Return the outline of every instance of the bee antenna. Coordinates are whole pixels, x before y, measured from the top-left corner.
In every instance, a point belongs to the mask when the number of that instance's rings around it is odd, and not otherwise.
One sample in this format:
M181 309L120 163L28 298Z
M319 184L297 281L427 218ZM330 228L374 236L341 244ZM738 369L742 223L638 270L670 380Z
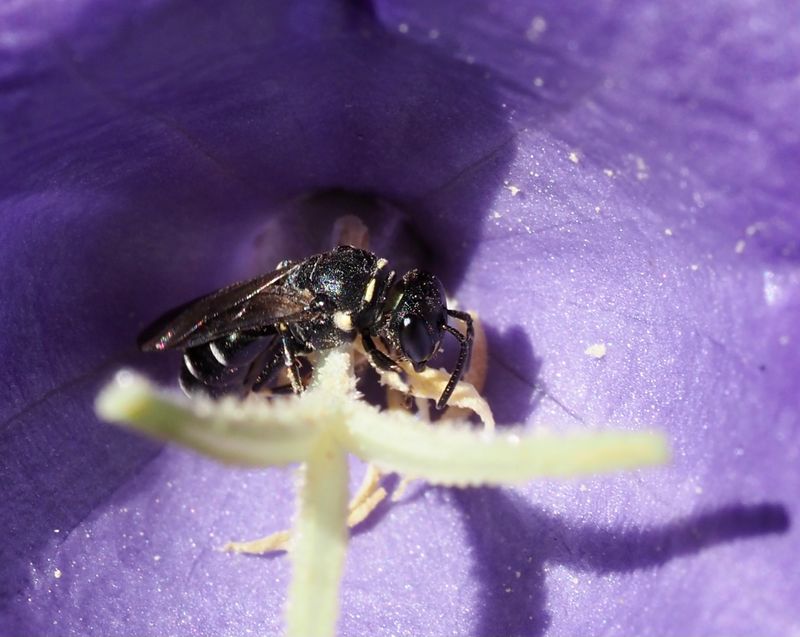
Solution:
M460 346L459 356L453 371L443 392L436 405L437 409L443 409L451 396L457 384L461 379L465 371L468 367L469 363L474 335L474 330L472 318L468 313L448 309L447 314L452 317L462 321L466 324L466 336L453 327L447 324L442 327L452 334L459 340Z

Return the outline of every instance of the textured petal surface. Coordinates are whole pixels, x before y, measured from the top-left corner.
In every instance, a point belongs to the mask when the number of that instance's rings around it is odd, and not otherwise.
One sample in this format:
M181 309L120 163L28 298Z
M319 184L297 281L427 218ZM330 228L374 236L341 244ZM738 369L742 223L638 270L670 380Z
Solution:
M501 424L520 421L559 429L606 426L665 429L674 444L674 463L664 470L510 489L456 491L418 487L354 534L346 562L340 631L351 635L790 634L800 630L800 593L797 468L800 451L800 181L800 14L787 2L603 2L565 8L564 3L358 2L211 2L82 0L65 5L29 0L0 8L0 295L1 299L0 467L0 634L273 634L281 630L289 561L226 555L213 550L226 541L257 536L287 526L294 505L292 471L233 471L174 448L163 449L97 422L90 409L97 385L121 364L140 366L167 380L177 364L139 355L132 346L138 329L166 308L282 259L325 248L333 214L310 215L296 197L331 188L379 195L400 213L364 215L378 235L405 237L413 248L386 251L404 268L403 250L441 275L463 305L479 311L487 326L491 355L487 395Z

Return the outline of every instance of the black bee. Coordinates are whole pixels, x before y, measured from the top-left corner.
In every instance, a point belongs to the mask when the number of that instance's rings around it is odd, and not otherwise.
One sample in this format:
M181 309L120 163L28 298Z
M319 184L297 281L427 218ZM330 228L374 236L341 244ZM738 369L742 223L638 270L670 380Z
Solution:
M172 310L143 331L138 342L142 351L184 350L180 384L187 393L199 391L215 396L226 393L246 394L272 385L280 369L286 366L294 393L303 391L299 359L311 352L333 348L360 337L369 361L376 369L401 372L397 362L377 348L373 339L377 337L398 360L409 360L417 373L425 368L429 359L438 351L446 330L460 341L459 357L436 407L442 410L468 365L473 338L472 319L468 313L447 309L443 287L436 276L415 268L396 281L395 272L387 267L387 261L368 251L346 245L301 261L281 263L275 271L222 289ZM448 316L465 322L466 335L448 324Z

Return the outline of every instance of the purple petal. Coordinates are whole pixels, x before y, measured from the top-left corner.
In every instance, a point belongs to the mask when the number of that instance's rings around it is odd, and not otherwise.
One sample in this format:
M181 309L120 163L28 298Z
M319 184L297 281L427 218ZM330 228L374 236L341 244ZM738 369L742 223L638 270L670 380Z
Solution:
M301 195L331 189L374 194L404 212L399 220L382 209L365 220L416 242L417 259L440 274L462 303L482 313L492 353L487 394L501 421L568 427L664 428L676 455L670 468L567 483L537 483L519 489L454 491L418 487L354 535L347 563L340 628L343 634L788 634L799 629L800 575L791 567L800 548L796 527L800 410L798 219L800 148L797 12L783 3L590 5L421 3L338 4L327 2L207 4L174 1L123 9L119 3L87 0L65 9L30 1L0 10L0 178L3 358L7 363L0 385L4 544L0 558L0 634L278 633L288 574L287 559L234 557L213 550L227 540L257 536L289 525L293 503L291 472L235 472L173 448L162 449L96 422L90 406L97 386L119 364L147 366L164 380L174 373L173 361L154 361L133 351L136 332L160 311L279 259L325 248L333 207L311 217ZM584 354L587 346L605 344L601 360Z

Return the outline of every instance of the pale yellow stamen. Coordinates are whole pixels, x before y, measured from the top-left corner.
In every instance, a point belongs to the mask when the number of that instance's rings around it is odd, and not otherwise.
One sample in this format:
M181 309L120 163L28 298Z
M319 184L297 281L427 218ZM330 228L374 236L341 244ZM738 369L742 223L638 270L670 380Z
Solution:
M416 476L437 485L500 485L544 476L568 476L664 463L669 455L663 436L652 432L585 432L568 435L527 434L510 428L501 433L474 430L466 422L448 421L432 426L401 410L381 410L360 400L355 384L350 352L335 349L319 355L310 388L302 396L261 400L215 402L190 399L157 391L148 382L130 372L121 375L98 396L97 411L103 417L114 422L130 424L154 436L177 441L225 462L254 466L272 466L301 461L306 465L298 515L291 537L293 576L287 607L288 635L332 635L336 626L340 580L346 544L348 517L363 507L371 508L378 494L371 477L352 510L347 504L347 451L383 470ZM262 548L240 543L232 549ZM273 537L273 548L286 540Z

